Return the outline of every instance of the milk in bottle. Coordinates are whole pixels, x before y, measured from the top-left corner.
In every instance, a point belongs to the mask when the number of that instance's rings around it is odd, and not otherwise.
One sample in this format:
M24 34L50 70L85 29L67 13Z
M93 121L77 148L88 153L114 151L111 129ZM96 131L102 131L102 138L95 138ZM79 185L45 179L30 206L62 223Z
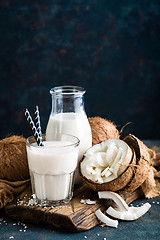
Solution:
M58 140L62 134L69 134L78 137L80 141L78 157L78 161L82 158L87 149L92 146L92 139L91 130L84 107L84 103L83 96L85 92L84 88L73 86L63 86L59 87L52 88L50 92L52 97L52 111L48 123L46 131L46 136L47 140L52 140L52 136ZM77 184L81 182L79 175L78 169L76 170L75 183Z

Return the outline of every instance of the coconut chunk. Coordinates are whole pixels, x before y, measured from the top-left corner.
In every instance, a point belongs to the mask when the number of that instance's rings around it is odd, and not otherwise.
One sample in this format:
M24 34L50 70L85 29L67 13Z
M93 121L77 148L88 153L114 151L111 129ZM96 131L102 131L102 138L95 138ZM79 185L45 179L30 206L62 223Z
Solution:
M109 166L111 167L114 161L113 154L113 153L117 148L115 144L115 142L111 142L108 146L108 148L106 152L106 161L107 161Z
M129 209L128 205L127 204L122 197L118 194L114 192L108 191L99 191L98 194L99 198L102 199L111 199L116 203L118 207L121 211L125 211Z
M85 204L92 205L96 204L96 201L93 201L89 199L81 199L80 203Z
M95 158L97 159L95 159L97 167L105 167L109 164L105 161L106 159L106 154L102 152L98 152L100 153L95 154Z
M83 159L80 163L80 171L82 175L83 176L88 179L96 183L102 184L108 182L109 182L115 179L125 171L132 158L133 153L131 149L124 141L116 139L109 139L105 141L91 147L85 154Z
M141 217L150 209L151 205L149 203L145 203L143 206L139 207L129 207L128 210L124 211L120 211L119 209L114 209L114 208L110 206L107 210L106 213L113 217L117 219L129 221L133 221L136 220Z
M92 175L92 174L96 174L96 172L93 168L93 167L88 164L86 166L86 173Z
M118 224L118 221L116 220L114 220L108 217L104 214L102 212L99 208L95 213L96 216L100 221L104 223L108 226L117 228Z
M146 203L140 207L128 207L127 203L124 200L120 195L114 192L106 191L102 191L98 192L99 199L111 199L117 204L118 208L113 208L111 205L106 211L106 213L110 215L111 217L122 220L131 221L136 220L141 217L150 209L151 205L148 203Z
M136 219L137 219L143 216L151 207L152 206L148 203L145 203L143 206L139 207L137 207L136 213ZM133 210L134 212L136 207L131 207L134 208Z
M104 175L106 178L110 176L112 173L112 172L108 166L106 169L105 167L105 171L104 169L101 174L103 178Z
M117 177L118 170L120 166L120 165L123 160L121 160L123 153L123 149L120 147L117 155L111 166L112 170L113 168L113 172Z

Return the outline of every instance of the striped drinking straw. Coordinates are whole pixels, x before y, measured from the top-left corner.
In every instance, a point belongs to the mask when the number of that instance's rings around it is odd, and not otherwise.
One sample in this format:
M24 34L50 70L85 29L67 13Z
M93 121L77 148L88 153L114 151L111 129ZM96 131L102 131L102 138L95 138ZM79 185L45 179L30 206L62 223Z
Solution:
M40 137L35 125L29 112L27 108L26 107L25 114L26 118L32 131L33 135L35 138L38 145L39 146L44 146L42 142L42 137Z

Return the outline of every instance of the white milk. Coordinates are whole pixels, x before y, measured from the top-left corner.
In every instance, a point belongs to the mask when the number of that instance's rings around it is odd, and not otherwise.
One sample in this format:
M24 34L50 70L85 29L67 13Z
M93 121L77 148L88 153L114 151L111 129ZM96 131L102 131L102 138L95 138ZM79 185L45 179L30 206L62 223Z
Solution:
M30 145L30 147L27 146L27 151L30 174L31 174L32 189L38 199L43 200L49 200L53 201L62 200L71 197L70 195L72 190L72 179L75 168L76 169L78 157L78 147L73 146L73 143L69 142L53 141L46 141L42 143L44 143L44 147L39 147L34 143Z
M54 136L54 139L59 139L59 138L62 133L65 134L69 134L78 137L80 141L78 157L78 161L79 160L83 157L83 155L86 151L86 150L92 146L92 138L90 126L87 118L86 114L71 113L58 113L60 114L51 115L49 119L46 131L46 134L47 140L52 140L52 136ZM75 183L80 183L80 179L78 170L77 168Z

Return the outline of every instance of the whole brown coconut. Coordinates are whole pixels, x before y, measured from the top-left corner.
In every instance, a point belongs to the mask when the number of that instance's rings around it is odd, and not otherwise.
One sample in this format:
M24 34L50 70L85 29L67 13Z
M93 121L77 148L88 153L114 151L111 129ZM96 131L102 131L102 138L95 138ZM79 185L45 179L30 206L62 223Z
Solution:
M100 117L92 117L88 118L88 120L91 128L92 134L92 145L94 145L106 140L110 138L114 138L119 139L120 137L119 131L117 130L116 125L115 126L112 122Z
M29 174L27 157L26 150L26 141L24 137L18 136L13 136L4 139L0 141L0 178L3 179L7 180L12 181L24 180L29 178Z

